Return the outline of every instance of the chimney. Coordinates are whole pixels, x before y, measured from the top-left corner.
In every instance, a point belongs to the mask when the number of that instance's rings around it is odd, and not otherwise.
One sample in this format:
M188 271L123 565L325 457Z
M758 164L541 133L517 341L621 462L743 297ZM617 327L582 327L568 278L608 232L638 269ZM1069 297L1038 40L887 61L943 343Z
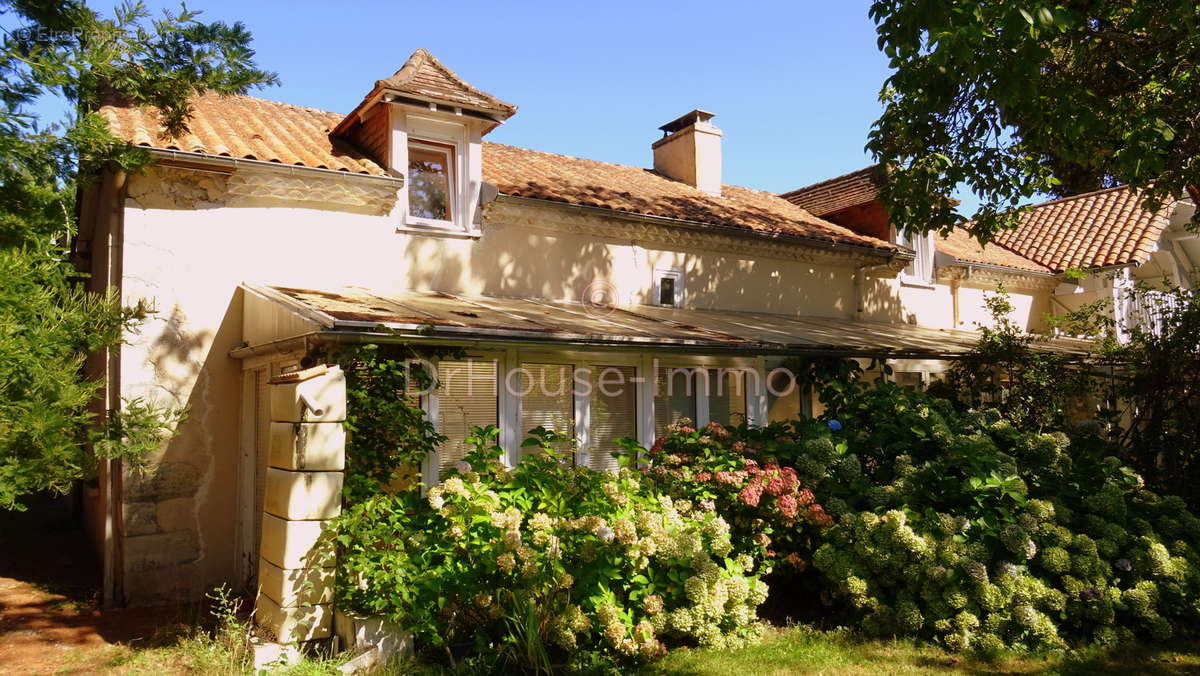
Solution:
M715 114L700 110L695 110L661 127L665 136L652 144L654 169L665 175L690 185L710 194L719 196L721 192L721 167L722 163L721 144L722 131L709 121Z

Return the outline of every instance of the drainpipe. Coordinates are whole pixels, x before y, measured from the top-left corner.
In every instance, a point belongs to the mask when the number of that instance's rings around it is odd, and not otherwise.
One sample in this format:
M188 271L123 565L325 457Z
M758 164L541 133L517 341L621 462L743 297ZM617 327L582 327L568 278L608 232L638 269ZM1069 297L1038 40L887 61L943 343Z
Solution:
M118 604L122 574L118 571L121 561L119 535L122 516L120 496L122 488L121 463L115 459L105 460L103 576L103 607L112 608ZM112 171L111 179L104 183L97 217L106 219L104 246L105 266L104 288L120 288L123 274L123 194L127 176L124 171ZM105 421L120 408L120 346L106 350L104 374Z

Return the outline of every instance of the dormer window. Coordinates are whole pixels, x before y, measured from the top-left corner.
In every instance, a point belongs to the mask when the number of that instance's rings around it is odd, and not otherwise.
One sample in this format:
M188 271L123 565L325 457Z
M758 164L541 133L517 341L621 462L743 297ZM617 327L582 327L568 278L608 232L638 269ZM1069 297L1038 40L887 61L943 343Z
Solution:
M329 133L333 140L344 139L384 167L391 176L405 176L404 186L396 193L395 228L398 233L434 236L476 238L481 236L483 180L482 175L482 136L516 113L516 107L469 85L425 50L419 48L392 76L378 81L358 106Z
M408 165L409 216L419 219L450 224L455 220L457 209L454 203L456 179L455 162L455 148L449 145L422 141L408 143Z

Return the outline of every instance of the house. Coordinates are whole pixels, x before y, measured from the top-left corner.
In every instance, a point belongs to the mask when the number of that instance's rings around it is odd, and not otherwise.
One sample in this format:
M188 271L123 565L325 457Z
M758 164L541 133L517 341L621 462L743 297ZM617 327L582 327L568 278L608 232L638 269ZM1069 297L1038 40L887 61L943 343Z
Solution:
M199 96L187 135L165 138L153 112L113 100L100 111L116 134L151 153L157 162L143 175L109 171L80 195L81 227L75 251L95 290L117 288L126 301L148 300L158 311L120 349L92 358L88 367L105 382L97 414L116 409L131 396L188 408L189 417L143 475L108 462L86 497L89 530L105 565L105 599L110 603L144 604L194 598L215 583L251 586L260 569L259 548L268 478L271 379L324 361L336 346L371 341L460 347L466 356L436 362L441 388L422 400L430 418L449 439L423 469L428 481L465 452L463 439L471 425L498 424L509 462L517 461L523 431L545 424L573 432L579 444L578 463L609 468L615 438L634 437L649 445L663 426L677 419L755 423L802 414L811 403L776 368L789 356L829 355L891 362L906 382L920 382L975 345L981 295L1001 281L1016 294L1021 325L1036 328L1061 280L1054 269L996 245L979 248L964 236L947 241L948 264L938 266L927 243L898 239L876 219L873 230L839 215L864 201L818 215L800 199L722 183L722 134L709 112L694 110L660 127L648 151L653 168L623 166L486 142L483 137L516 114L516 107L472 86L420 49L394 75L374 82L347 115L244 96ZM603 379L610 385L584 395L558 385ZM1082 350L1083 345L1064 340L1049 349Z
M952 310L949 326L956 328L986 322L980 295L1002 282L1018 304L1018 314L1029 331L1043 329L1041 317L1075 311L1087 304L1105 299L1121 336L1134 326L1155 328L1154 292L1136 295L1129 293L1136 285L1190 287L1200 280L1200 236L1186 228L1196 208L1189 200L1173 201L1154 213L1144 208L1142 195L1122 185L1036 204L1022 213L1017 229L999 233L991 243L981 247L965 227L956 228L950 235L910 235L893 228L879 199L879 189L886 176L878 164L786 193L782 196L815 216L914 250L915 259L900 275L901 296L906 306L940 305L948 293Z

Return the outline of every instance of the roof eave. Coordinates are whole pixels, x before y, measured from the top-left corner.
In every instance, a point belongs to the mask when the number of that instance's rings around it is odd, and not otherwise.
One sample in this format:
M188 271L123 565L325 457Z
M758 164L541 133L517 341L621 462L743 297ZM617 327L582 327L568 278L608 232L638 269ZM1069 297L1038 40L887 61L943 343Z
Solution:
M519 203L534 204L581 211L613 218L619 218L708 232L716 231L722 234L763 241L780 241L822 250L835 250L854 253L907 263L914 259L914 253L899 247L891 249L789 233L762 231L727 224L713 223L653 215L561 201L507 194L501 193L497 199Z

